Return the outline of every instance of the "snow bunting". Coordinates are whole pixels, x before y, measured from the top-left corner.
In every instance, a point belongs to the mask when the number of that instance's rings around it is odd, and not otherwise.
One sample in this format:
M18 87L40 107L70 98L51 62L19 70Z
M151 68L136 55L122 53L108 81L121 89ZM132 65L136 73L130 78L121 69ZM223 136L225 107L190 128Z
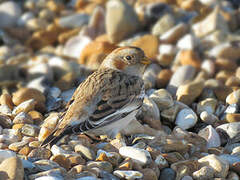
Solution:
M146 57L141 49L136 47L122 47L116 49L105 58L99 69L92 74L83 82L78 87L66 107L67 110L54 131L42 142L41 146L44 146L48 144L53 145L64 136L70 134L78 134L82 132L97 135L107 134L108 136L113 137L133 120L135 119L135 116L139 109L142 105L144 97L144 84L142 78L143 73L147 64L151 63Z

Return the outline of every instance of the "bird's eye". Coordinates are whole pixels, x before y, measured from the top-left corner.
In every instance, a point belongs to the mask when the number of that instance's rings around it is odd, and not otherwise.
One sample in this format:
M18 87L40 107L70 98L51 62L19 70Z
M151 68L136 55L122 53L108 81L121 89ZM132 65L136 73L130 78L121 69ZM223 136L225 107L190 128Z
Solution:
M131 60L133 58L130 56L126 56L126 58L125 56L126 60Z

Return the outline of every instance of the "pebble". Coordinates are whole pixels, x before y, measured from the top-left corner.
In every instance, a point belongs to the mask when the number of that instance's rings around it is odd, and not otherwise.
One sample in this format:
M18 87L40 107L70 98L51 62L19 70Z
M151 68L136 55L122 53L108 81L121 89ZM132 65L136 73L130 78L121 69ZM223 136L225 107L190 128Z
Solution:
M35 125L27 124L25 124L21 129L21 133L24 135L28 136L35 137L38 135L39 131L39 127Z
M20 26L25 26L29 20L35 18L34 13L30 11L23 13L17 21L17 25Z
M175 44L182 36L186 34L188 27L187 25L183 23L180 23L176 25L160 36L160 42L170 44Z
M128 157L140 164L142 165L146 165L152 162L152 160L151 156L149 152L143 149L136 148L128 146L123 146L125 147L121 147L119 150L120 155L125 156L123 157Z
M49 79L50 83L53 79L53 71L48 64L44 63L38 63L40 64L33 65L28 71L28 78L33 79L40 77L45 76L48 81Z
M196 70L193 66L187 65L183 66L182 66L177 69L177 71L175 71L171 78L169 83L167 87L167 91L171 93L174 96L176 93L178 87L185 82L189 80L192 80L196 72Z
M14 104L13 104L11 95L6 93L3 93L0 97L0 104L2 105L6 105L11 109L13 109Z
M23 180L24 178L24 170L21 160L17 157L10 157L6 159L0 164L0 170L2 173L2 174L1 178L6 179L16 179Z
M204 112L201 112L200 116L201 120L207 124L212 125L213 125L217 122L219 121L218 117L213 114L208 113L207 111L202 111Z
M43 148L39 148L37 149L33 149L28 155L29 158L44 159L49 159L51 155L51 151L47 149Z
M239 51L239 47L233 47L231 43L227 42L226 43L222 43L209 50L208 55L212 57L221 58L232 59L234 60L239 58L240 56Z
M55 155L51 156L50 160L54 161L55 162L61 166L62 167L66 169L66 170L70 169L71 165L71 163L69 159L63 155L59 154L60 155Z
M1 163L5 160L12 157L16 157L16 153L12 151L8 150L4 150L0 149L0 161Z
M194 126L197 122L198 118L194 111L193 110L189 108L184 108L186 109L182 109L177 115L176 119L175 124L185 130L186 129L188 129Z
M0 125L4 128L10 128L11 127L13 123L10 117L6 115L2 114L0 114Z
M47 23L44 19L36 18L32 18L28 20L25 25L26 25L27 28L32 31L42 30L46 29L48 24Z
M203 100L199 102L198 101L197 108L197 113L200 114L204 111L205 111L209 114L214 114L217 106L217 100L213 98L207 98Z
M95 152L91 149L81 144L79 144L74 147L75 152L82 154L80 155L82 156L88 160L93 160L97 157L96 156Z
M167 90L163 89L160 89L155 91L148 97L151 99L156 103L160 111L165 110L163 109L167 109L173 106L174 104L174 103L173 99L171 95Z
M199 169L200 170L194 172L193 174L193 178L198 180L203 179L212 179L214 176L214 172L213 168L212 168L208 166L203 166L203 167Z
M50 176L42 176L35 179L36 180L63 180L63 178L62 177Z
M124 0L125 1L115 0L109 0L111 1L107 2L106 9L106 31L110 42L115 43L120 41L134 33L139 27L139 21L137 16L135 12L131 6Z
M230 114L227 113L225 118L227 122L231 123L232 122L240 122L240 114L238 113L228 113Z
M45 97L39 90L31 88L20 88L19 90L14 93L13 94L12 100L15 105L18 105L28 100L33 99L37 102L36 106L38 106L39 104L39 106L43 103L45 103L46 99Z
M156 59L157 54L158 52L158 48L159 44L158 39L156 36L148 34L146 34L139 38L131 44L133 45L131 46L136 46L142 49L143 50L144 50L146 56L150 59Z
M224 154L220 154L219 157L228 162L231 169L231 167L232 167L234 163L239 163L240 161L240 157L237 155Z
M169 13L164 14L162 17L159 18L159 19L154 25L151 32L152 32L153 35L158 36L162 35L163 34L170 29L175 25L175 20L173 16Z
M57 20L57 23L60 27L65 28L74 28L81 27L86 24L88 23L89 19L89 15L82 13L78 13L64 17L61 17L61 18Z
M111 163L106 161L91 161L87 163L87 167L92 169L93 168L95 167L108 172L111 173L113 171L113 167Z
M36 161L32 164L34 165L42 171L45 171L61 167L55 162L50 160L39 160L37 161Z
M28 113L30 111L34 110L35 106L37 102L33 99L28 99L30 100L27 100L21 103L13 110L13 114L17 115L18 114L22 112Z
M229 170L229 166L228 162L217 156L213 154L209 155L208 155L198 160L199 163L204 166L204 165L207 166L211 167L214 171L214 177L223 178L225 178L227 175Z
M13 143L8 146L9 149L16 152L23 148L24 146L28 144L28 141L20 141L22 142L17 142Z
M21 113L17 114L13 120L13 123L16 124L22 124L20 123L25 124L25 123L28 124L33 124L33 119L32 121L31 115L30 117L27 113L23 112L19 112Z
M0 21L0 28L4 28L13 27L15 26L19 17L21 16L22 12L22 11L18 4L14 2L10 1L8 2L2 2L0 5L0 12L1 16Z
M40 172L36 174L33 174L29 175L29 179L32 180L34 180L43 176L57 177L58 178L63 179L62 174L62 172L63 170L59 168L55 168L57 169L53 169L46 171Z
M143 77L145 88L145 89L149 89L154 87L156 83L156 78L158 74L161 70L161 67L156 64L150 64L146 69L144 73Z
M160 71L157 77L156 84L157 87L160 88L165 88L167 85L172 75L172 74L171 70L165 69L164 69Z
M219 136L215 129L210 125L209 125L203 129L201 129L198 133L198 135L202 137L207 140L207 148L218 147L221 145L220 137Z
M218 31L228 32L229 30L226 21L221 17L220 13L220 9L217 7L215 7L213 11L209 14L201 21L197 23L195 23L192 27L192 29L195 35L200 38L203 37L212 32L215 31L220 30Z
M165 168L162 170L161 171L159 179L162 180L168 179L171 180L175 180L176 176L176 172L171 168Z
M201 94L204 87L204 83L201 79L200 81L193 81L179 86L176 93L177 99L178 101L182 102L187 105L189 105L194 102L195 99Z
M178 59L175 61L179 61L182 65L190 65L198 69L200 68L201 64L201 60L199 56L195 51L191 50L184 49L180 51L179 51L176 57Z
M240 94L240 90L236 90L238 91L234 91L227 96L226 99L226 103L231 104L235 104L239 103Z
M152 99L145 97L143 103L144 103L141 109L141 115L144 122L148 124L153 128L157 129L161 129L160 113L158 107L154 101Z
M240 128L240 122L233 122L231 123L225 123L227 124L220 125L216 128L217 132L222 132L222 131L226 133L227 134L229 138L233 138L239 134Z
M182 37L182 38L178 40L177 45L178 48L186 50L193 50L198 44L197 38L193 35L191 34L186 34L186 35Z
M86 45L91 42L91 39L89 37L85 36L74 36L69 39L68 40L65 44L63 48L63 54L70 57L74 58L78 58L80 57L83 50Z
M143 176L143 174L138 171L129 171L119 170L115 170L113 173L114 175L120 178L131 179L141 179Z

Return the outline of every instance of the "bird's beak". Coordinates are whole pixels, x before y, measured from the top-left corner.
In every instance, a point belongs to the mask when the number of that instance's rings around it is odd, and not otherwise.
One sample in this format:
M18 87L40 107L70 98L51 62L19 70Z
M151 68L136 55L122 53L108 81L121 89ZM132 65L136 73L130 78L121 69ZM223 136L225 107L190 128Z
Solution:
M145 56L141 61L141 63L145 65L148 65L152 62Z

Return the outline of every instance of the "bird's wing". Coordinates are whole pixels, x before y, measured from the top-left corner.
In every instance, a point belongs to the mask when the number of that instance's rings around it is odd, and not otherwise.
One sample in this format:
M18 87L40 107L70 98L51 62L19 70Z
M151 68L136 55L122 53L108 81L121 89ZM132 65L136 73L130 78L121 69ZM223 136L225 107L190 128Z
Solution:
M107 69L102 69L97 71L91 75L78 87L68 105L68 109L64 117L57 127L55 131L46 139L47 141L42 143L45 144L51 142L58 137L62 137L66 134L70 134L76 132L83 132L92 129L100 127L106 124L120 119L122 114L131 112L135 110L141 106L143 99L144 95L143 82L139 77L135 76L129 76L125 74L118 71Z

